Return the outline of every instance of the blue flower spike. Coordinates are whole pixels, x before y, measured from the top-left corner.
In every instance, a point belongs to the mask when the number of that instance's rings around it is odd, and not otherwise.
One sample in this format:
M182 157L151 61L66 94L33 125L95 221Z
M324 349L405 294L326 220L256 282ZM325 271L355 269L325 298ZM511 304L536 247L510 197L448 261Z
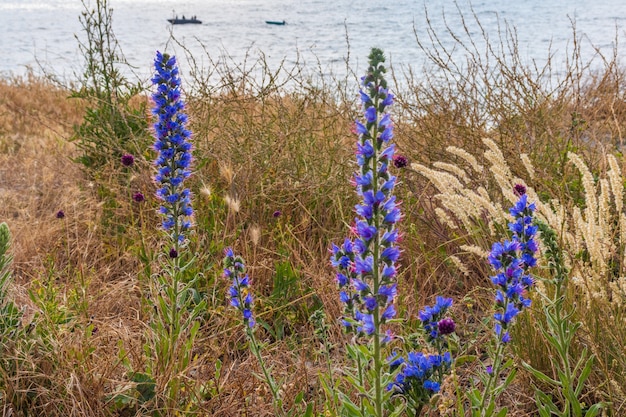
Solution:
M152 96L154 103L152 113L157 119L154 125L155 139L154 148L158 153L155 163L157 170L155 180L158 185L156 195L161 201L159 212L163 215L162 228L170 234L173 240L178 243L184 242L186 233L191 227L190 219L193 214L190 189L184 187L184 182L191 174L190 166L192 158L191 153L192 146L190 140L191 132L186 129L187 117L180 90L181 83L175 57L157 52L154 63L156 72L151 82L157 87Z
M537 226L533 225L533 215L536 209L534 202L529 204L526 189L523 185L515 185L514 190L519 199L509 211L514 220L507 225L512 234L512 239L494 243L488 259L496 273L491 279L492 283L496 286L495 307L496 307L494 331L498 339L505 344L511 340L509 329L515 317L525 308L529 307L531 303L528 292L534 284L534 280L528 271L536 265L535 253L539 250L536 241Z
M397 178L388 172L389 165L393 165L394 145L390 143L393 138L393 124L386 109L393 104L394 96L388 90L384 75L385 71L383 51L374 48L370 54L367 75L361 79L360 97L362 106L362 120L355 122L355 132L358 136L356 147L356 158L358 169L351 180L361 201L355 207L356 217L352 228L353 236L340 246L332 245L331 263L336 270L336 281L340 290L340 298L345 307L342 321L347 331L369 336L381 333L381 326L395 317L396 275L396 263L399 259L401 252L396 246L399 235L395 226L402 216L393 192Z
M241 312L244 324L252 328L255 326L256 322L253 315L253 298L250 286L250 279L246 272L244 261L240 256L235 256L232 248L227 248L225 251L223 276L231 280L232 284L229 289L230 304Z

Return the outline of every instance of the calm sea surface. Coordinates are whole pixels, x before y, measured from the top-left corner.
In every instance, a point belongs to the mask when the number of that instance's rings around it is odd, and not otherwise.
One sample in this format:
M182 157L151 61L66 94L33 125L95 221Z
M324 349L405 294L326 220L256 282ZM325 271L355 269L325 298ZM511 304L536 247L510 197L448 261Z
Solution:
M186 66L182 44L191 52L198 66L210 71L211 65L228 55L230 65L250 65L262 52L269 67L277 67L282 60L288 67L297 61L316 71L339 73L346 70L346 58L354 72L362 72L369 49L374 45L383 48L394 67L411 66L419 70L426 60L416 41L416 35L428 44L426 9L432 28L441 36L443 44L451 47L452 41L445 31L445 24L461 34L463 16L471 33L480 40L480 29L472 16L472 8L487 36L493 40L506 23L516 27L520 54L523 59L545 61L550 49L554 55L553 62L563 62L572 45L572 20L581 39L584 58L590 58L595 54L594 46L610 56L617 36L620 55L625 56L626 0L474 0L471 4L464 0L392 0L186 0L108 0L113 12L114 32L125 55L140 77L149 77L154 51L159 50L177 54L184 70ZM36 74L44 70L66 80L81 72L83 64L77 41L85 38L78 18L84 7L80 0L0 0L0 76L25 74L30 66ZM166 19L175 15L196 15L203 24L170 26ZM287 21L285 26L267 25L266 20ZM462 61L464 51L456 49L455 57Z

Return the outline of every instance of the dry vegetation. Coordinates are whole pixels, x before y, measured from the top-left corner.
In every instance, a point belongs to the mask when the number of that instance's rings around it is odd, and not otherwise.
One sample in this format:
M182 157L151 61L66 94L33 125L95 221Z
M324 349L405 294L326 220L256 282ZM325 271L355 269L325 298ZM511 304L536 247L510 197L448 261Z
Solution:
M497 65L482 67L478 51L469 49L470 68L462 72L432 58L438 70L424 76L394 73L402 81L395 118L397 147L415 166L396 172L402 182L397 191L404 213L399 308L405 324L396 329L400 335L415 331L417 310L439 293L453 297L460 338L467 341L461 353L481 353L481 344L489 335L481 320L490 306L489 269L480 254L503 235L504 210L512 200L510 185L523 181L542 208L539 213L560 233L576 278L608 284L609 294L571 288L567 305L578 307L575 318L584 322L573 351L588 345L599 361L585 394L591 400L611 401L612 416L624 415L626 408L624 293L626 230L623 209L624 160L622 150L626 120L623 70L608 58L602 71L592 72L578 62L577 50L562 79L552 78L550 65L535 71L521 65L513 51L493 52ZM331 242L343 239L356 197L349 183L354 140L350 127L358 109L351 96L338 95L332 83L315 86L297 73L287 86L255 82L234 69L217 84L199 78L186 87L195 148L195 173L192 179L196 225L190 248L198 254L197 272L203 274L200 291L209 303L196 347L197 363L188 372L205 386L197 413L201 415L273 415L267 390L251 375L259 367L246 348L239 322L228 306L220 265L223 248L232 245L246 259L258 298L255 308L263 327L259 337L268 343L263 352L282 385L288 404L299 391L323 414L324 401L318 378L325 366L308 317L323 308L332 323L333 367L339 370L344 359L341 330L334 320L341 312L327 253ZM129 415L131 408L113 407L112 396L130 387L124 361L139 369L144 359L142 348L149 316L144 299L154 260L162 253L152 186L151 150L139 154L135 166L124 169L113 156L94 178L73 161L80 153L69 139L83 118L84 104L48 81L31 77L0 81L0 220L8 223L12 232L13 274L12 296L25 312L22 327L37 327L37 334L24 343L11 343L10 375L4 375L3 415L90 416ZM549 371L549 351L532 322L542 318L538 306L520 321L514 349L520 358ZM503 401L515 404L516 416L535 415L531 377L520 371L521 377ZM471 379L476 363L458 370L462 384ZM141 204L131 200L137 190L147 197ZM583 225L599 239L590 239Z

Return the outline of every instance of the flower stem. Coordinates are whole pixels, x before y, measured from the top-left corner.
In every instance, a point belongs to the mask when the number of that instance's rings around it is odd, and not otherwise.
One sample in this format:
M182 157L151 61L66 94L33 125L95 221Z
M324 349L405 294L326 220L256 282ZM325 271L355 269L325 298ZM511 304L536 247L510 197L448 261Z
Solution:
M260 352L260 348L257 342L252 328L246 326L246 333L251 346L250 348L257 359L262 370L265 379L272 393L273 399L273 403L275 410L279 415L283 415L283 411L281 405L281 401L279 397L278 389L265 364Z

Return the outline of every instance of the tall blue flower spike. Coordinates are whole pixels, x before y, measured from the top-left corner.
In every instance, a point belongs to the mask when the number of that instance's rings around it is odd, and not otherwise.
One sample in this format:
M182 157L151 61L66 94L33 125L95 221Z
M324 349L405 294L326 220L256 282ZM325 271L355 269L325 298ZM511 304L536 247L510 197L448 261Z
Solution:
M162 226L172 237L173 241L180 243L185 240L185 232L189 230L191 226L190 218L193 213L190 190L184 187L184 182L191 174L190 166L192 158L191 153L192 146L190 140L191 132L184 127L187 122L187 116L184 112L185 107L181 97L179 73L175 57L157 52L154 63L156 72L152 80L157 89L152 96L154 103L153 114L158 119L154 124L155 139L154 148L158 153L155 163L157 171L155 179L158 185L156 195L162 202L159 210L163 217Z
M536 265L535 254L538 248L535 238L537 227L533 223L534 203L529 204L527 195L523 186L519 185L515 187L515 192L519 195L519 199L511 209L510 213L514 219L508 226L512 234L512 239L494 243L488 258L496 273L491 279L496 288L495 305L496 309L494 330L498 338L504 343L508 343L511 337L508 331L513 320L523 309L530 306L531 301L528 297L528 292L534 284L534 280L527 270Z
M356 158L358 169L352 181L361 200L355 207L356 216L352 230L353 236L345 240L341 246L333 245L331 251L331 264L337 269L336 280L340 290L340 298L345 307L342 322L348 332L370 335L380 330L380 326L396 316L394 303L396 295L396 263L400 256L400 250L395 246L399 236L395 225L401 219L401 213L393 193L397 178L389 173L388 166L393 163L394 145L390 143L393 137L393 126L387 108L393 104L394 97L388 90L384 75L384 56L380 49L372 49L367 75L362 78L360 94L363 111L363 121L355 121L355 131L358 135Z

